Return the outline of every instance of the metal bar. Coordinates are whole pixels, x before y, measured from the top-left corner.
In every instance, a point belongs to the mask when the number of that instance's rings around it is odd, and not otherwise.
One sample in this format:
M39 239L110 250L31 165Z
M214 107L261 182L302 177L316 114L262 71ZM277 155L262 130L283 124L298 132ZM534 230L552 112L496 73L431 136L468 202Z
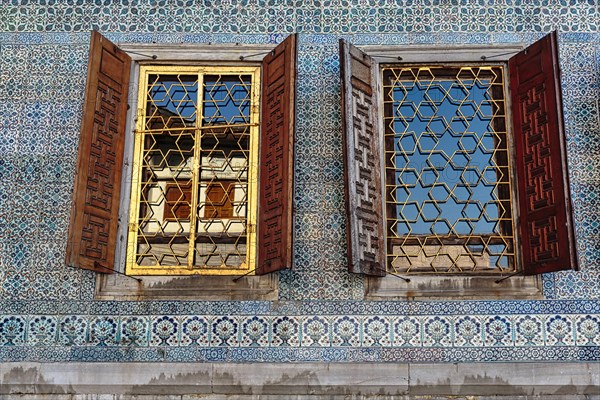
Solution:
M125 50L126 54L127 53L138 55L156 60L158 58L157 55L149 55L133 51L129 50Z
M391 59L399 61L401 61L404 59L400 56L391 56L383 55L371 54L372 57L377 58L382 58Z
M200 176L201 156L201 127L198 125L195 132L194 151L192 173L192 191L189 233L190 237L188 251L188 269L192 269L195 263L195 237L197 225L198 204ZM198 73L198 96L204 96L204 73ZM203 118L202 102L197 100L197 107L196 112L199 117L196 121L197 124L200 124Z
M134 133L137 134L158 132L173 131L182 131L186 130L193 131L201 130L218 129L226 128L245 127L251 127L258 126L258 123L247 123L243 124L237 124L217 125L213 125L198 127L192 127L170 128L151 129L143 130L135 130Z
M518 271L514 273L502 278L495 281L495 283L499 284L499 283L503 282L503 281L515 276L523 273L523 271Z
M484 61L490 58L500 57L502 56L514 54L518 53L518 51L511 51L513 52L509 52L498 54L493 55L489 56L488 56L483 55L479 58Z
M244 56L240 56L239 58L242 62L243 61L247 58L253 57L261 55L265 55L269 54L273 52L273 50L271 51L265 52L248 55Z
M232 279L233 282L237 282L238 281L242 278L249 275L255 271L257 269L252 269L244 274L236 277Z
M218 242L220 244L227 244L246 243L246 236L242 233L234 236L225 232L205 232L201 233L197 233L195 242L207 244ZM175 235L171 236L158 234L156 235L146 235L141 238L138 236L138 243L151 245L154 244L185 244L189 243L189 239L188 235Z
M376 266L375 268L381 271L386 272L386 273L398 278L401 279L407 283L409 283L411 279L403 277L393 272L387 271L387 270Z
M412 235L414 236L400 237L392 237L388 238L388 242L393 245L401 246L402 245L424 245L425 241L430 241L429 245L467 245L471 246L486 245L499 245L506 244L506 238L513 236L488 235L466 236L446 236L424 235Z

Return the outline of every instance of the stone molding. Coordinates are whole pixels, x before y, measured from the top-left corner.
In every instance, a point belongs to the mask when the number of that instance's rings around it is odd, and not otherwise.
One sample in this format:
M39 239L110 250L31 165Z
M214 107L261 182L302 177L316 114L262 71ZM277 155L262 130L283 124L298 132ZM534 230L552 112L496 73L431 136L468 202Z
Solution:
M247 396L251 398L275 395L296 396L327 396L331 398L354 396L415 396L427 395L448 396L540 396L544 398L551 396L600 396L600 363L482 363L460 364L328 363L140 363L2 363L0 367L0 398L8 398L3 395L53 395L114 394L119 400L136 396L174 395Z

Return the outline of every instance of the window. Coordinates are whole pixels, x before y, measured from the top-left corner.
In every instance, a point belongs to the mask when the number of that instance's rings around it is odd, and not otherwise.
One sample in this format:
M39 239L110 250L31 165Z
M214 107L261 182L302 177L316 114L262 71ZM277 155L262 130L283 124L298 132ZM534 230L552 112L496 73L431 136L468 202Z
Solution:
M385 171L386 261L388 268L395 273L510 273L515 271L512 207L512 185L508 133L506 127L506 91L503 65L452 65L407 66L392 65L382 68Z
M261 275L292 266L293 141L296 62L296 36L292 35L273 49L259 62L240 62L237 55L244 49L236 46L226 61L177 61L190 52L189 47L152 62L133 63L124 51L95 31L92 33L84 109L66 261L69 265L93 270L105 274L114 272L139 275ZM119 221L119 204L129 204L129 220L119 222L128 226L127 249L127 266L114 263ZM139 81L136 123L131 132L126 131L129 95L136 87L130 88L130 80ZM122 179L125 142L134 144L132 179ZM122 199L121 194L131 191L131 198ZM127 190L121 191L121 181L126 182Z
M138 102L142 114L138 118L135 138L131 203L130 209L128 257L126 272L133 275L146 274L243 274L255 269L256 205L257 197L260 67L190 66L141 66Z
M507 275L515 272L529 275L577 267L562 124L556 33L552 33L503 63L489 61L452 63L424 61L380 65L369 55L345 41L341 41L343 102L348 208L348 254L350 271L375 276L421 274Z

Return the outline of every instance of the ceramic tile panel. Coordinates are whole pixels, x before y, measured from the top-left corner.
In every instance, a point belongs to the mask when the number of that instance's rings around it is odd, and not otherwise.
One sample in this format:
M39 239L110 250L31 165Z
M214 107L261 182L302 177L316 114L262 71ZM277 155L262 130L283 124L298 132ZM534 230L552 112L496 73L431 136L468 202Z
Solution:
M337 0L279 2L263 0L229 0L200 7L192 0L115 3L107 2L53 2L29 1L0 7L0 305L0 359L8 361L34 361L251 362L258 361L405 362L546 361L596 361L600 359L600 130L600 10L589 2L484 0L471 2L391 0L387 1ZM571 271L543 275L544 300L505 301L364 301L364 277L347 272L338 42L341 36L359 45L529 44L555 28L559 30L565 122L581 272ZM280 42L290 33L299 31L295 184L295 221L294 270L279 273L279 301L94 301L95 273L68 268L63 263L91 29L98 29L116 43L200 44L217 43L263 44Z

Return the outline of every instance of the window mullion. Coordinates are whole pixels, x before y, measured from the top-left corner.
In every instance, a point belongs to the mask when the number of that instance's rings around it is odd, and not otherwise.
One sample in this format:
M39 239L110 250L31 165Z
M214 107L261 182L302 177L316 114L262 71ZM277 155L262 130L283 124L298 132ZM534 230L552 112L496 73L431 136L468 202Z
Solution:
M196 127L194 136L194 150L192 170L192 190L189 237L188 262L188 269L192 269L195 263L195 247L197 223L199 196L200 169L201 163L201 151L202 121L203 121L202 106L204 90L204 73L198 73L198 98L196 104Z

